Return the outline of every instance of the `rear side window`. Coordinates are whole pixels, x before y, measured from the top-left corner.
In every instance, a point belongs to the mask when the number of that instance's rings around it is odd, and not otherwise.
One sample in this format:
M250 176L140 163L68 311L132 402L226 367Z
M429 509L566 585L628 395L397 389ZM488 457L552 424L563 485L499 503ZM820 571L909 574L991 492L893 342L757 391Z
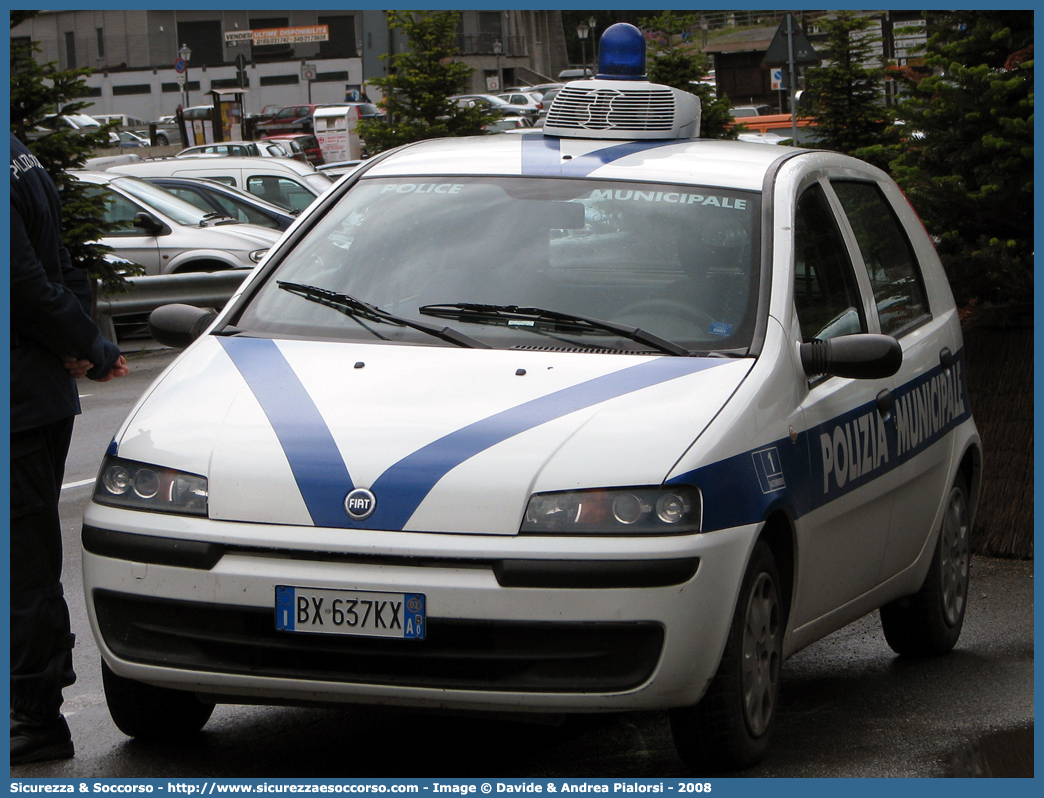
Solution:
M271 176L265 176L252 176L247 179L246 189L251 193L269 202L292 211L304 210L316 197L299 184L286 178Z
M817 184L808 189L798 200L795 223L795 302L803 341L822 340L866 331L859 292L845 243L821 187Z
M854 232L872 287L883 333L894 335L928 317L929 313L922 277L912 246L898 218L877 185L867 182L845 181L832 181L832 186L845 211Z
M234 187L237 185L235 177L231 176L217 175L204 175L209 179Z

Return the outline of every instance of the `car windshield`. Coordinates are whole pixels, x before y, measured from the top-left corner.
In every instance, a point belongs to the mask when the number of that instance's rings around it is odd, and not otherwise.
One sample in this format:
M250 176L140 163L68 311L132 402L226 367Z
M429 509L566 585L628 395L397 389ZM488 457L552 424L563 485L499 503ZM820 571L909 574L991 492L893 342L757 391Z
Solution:
M302 179L314 190L320 194L324 192L332 186L333 182L328 176L318 172L311 172L302 175Z
M113 186L137 199L150 208L163 214L172 220L183 225L200 225L209 212L203 210L175 195L165 189L131 177L122 177L112 180Z
M283 260L232 323L241 330L267 334L354 340L382 340L440 343L406 326L375 326L347 309L335 294L362 301L401 318L431 321L433 317L492 347L654 351L591 320L645 331L691 351L744 353L752 338L757 304L760 221L760 193L688 186L565 179L432 177L422 179L363 179L327 211ZM312 288L312 299L280 288L279 282ZM585 317L581 322L562 320L562 314Z

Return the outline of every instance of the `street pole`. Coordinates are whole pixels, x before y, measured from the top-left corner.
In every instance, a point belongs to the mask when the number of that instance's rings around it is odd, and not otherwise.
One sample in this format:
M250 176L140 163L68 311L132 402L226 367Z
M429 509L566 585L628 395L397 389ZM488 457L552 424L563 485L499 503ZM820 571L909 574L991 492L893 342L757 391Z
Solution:
M497 94L502 93L506 90L503 85L503 75L501 57L503 50L503 46L501 41L498 39L493 42L493 49L496 56L497 86Z
M581 64L583 73L581 77L585 79L588 77L587 72L586 49L586 41L590 28L586 20L582 20L578 25L576 29L581 45L582 53Z
M797 142L797 123L795 95L796 79L795 70L793 40L793 17L787 13L787 32L789 80L790 84L789 89L790 106L792 121L792 146L796 146Z
M184 76L185 80L184 87L184 107L189 107L189 91L188 64L192 50L185 44L182 45L178 52L179 57L185 62L185 67Z

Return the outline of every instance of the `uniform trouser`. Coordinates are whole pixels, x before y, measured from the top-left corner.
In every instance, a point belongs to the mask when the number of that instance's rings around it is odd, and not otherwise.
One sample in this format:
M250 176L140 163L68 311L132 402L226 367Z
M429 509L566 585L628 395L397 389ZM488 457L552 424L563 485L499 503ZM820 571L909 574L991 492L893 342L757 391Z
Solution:
M11 653L11 710L33 717L48 718L58 712L62 702L62 688L76 681L72 663L73 636L61 582L62 564L62 533L59 515L59 496L74 422L71 416L55 423L11 434L11 539L10 543L11 603L10 647Z

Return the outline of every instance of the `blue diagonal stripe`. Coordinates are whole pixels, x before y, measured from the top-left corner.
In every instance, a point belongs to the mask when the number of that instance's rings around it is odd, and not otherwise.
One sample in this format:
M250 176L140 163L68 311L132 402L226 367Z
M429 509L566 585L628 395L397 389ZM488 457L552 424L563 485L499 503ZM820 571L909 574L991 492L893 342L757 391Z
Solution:
M678 140L653 140L627 141L596 150L562 161L560 139L548 136L536 136L522 135L522 173L526 176L555 176L586 177L599 167L633 154L656 148L677 144Z
M314 524L328 527L402 530L420 504L447 472L474 456L511 437L568 414L623 395L725 363L724 360L684 357L659 357L543 396L483 419L444 436L400 460L384 472L371 487L378 500L374 514L361 523L350 520L342 502L353 486L343 459L323 418L273 340L226 338L220 341L262 406L284 450Z
M343 459L328 427L316 406L273 340L241 338L219 338L220 343L244 378L265 413L283 448L306 506L316 526L336 527L345 526L347 517L343 505L344 498L354 487Z
M364 524L368 528L402 529L416 509L441 478L453 468L485 450L513 436L571 413L620 396L721 364L722 360L677 358L656 358L535 399L476 422L436 440L396 463L377 479L371 489L377 497L377 510Z

